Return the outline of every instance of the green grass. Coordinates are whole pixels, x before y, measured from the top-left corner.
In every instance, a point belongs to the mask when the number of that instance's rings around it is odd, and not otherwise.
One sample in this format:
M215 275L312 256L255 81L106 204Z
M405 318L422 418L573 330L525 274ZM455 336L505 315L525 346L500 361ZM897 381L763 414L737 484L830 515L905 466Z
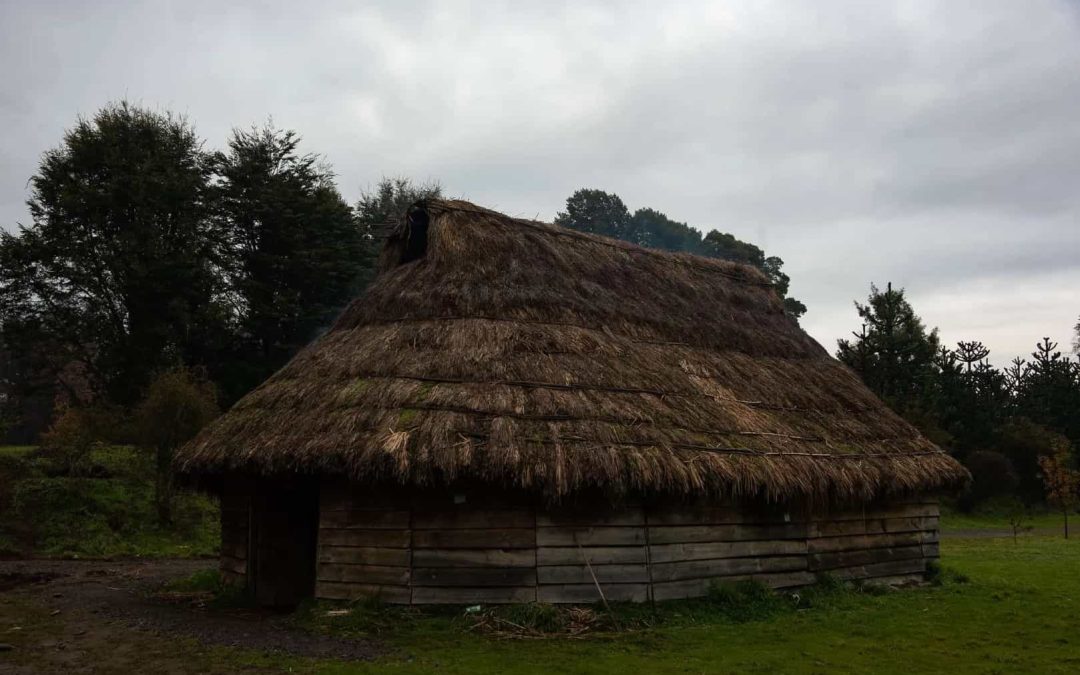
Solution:
M0 553L8 555L30 555L87 558L128 556L183 557L215 554L219 544L218 504L204 495L182 494L176 499L173 525L166 527L158 525L153 500L153 468L148 457L129 447L108 447L95 450L90 457L90 470L81 476L61 475L48 457L24 448L13 449L9 446L0 450Z
M1017 672L1072 673L1080 669L1080 638L1075 617L1080 604L1080 541L1030 536L1014 544L1011 539L946 540L943 545L945 566L971 581L882 594L823 591L805 610L790 603L737 616L693 611L697 603L673 603L660 606L664 616L655 627L585 639L498 640L466 632L457 615L427 615L402 618L395 629L374 631L394 647L395 653L373 664L314 663L290 659L287 665L327 673L628 673L738 672L743 673L810 673L814 672L887 673L936 672L973 673Z
M727 586L708 599L659 604L655 615L647 605L615 607L623 631L610 629L583 639L552 638L508 640L473 633L459 609L423 610L358 604L345 616L326 616L341 604L313 603L300 610L293 620L309 630L378 639L390 646L390 653L373 663L345 663L288 657L270 662L289 672L346 673L461 673L618 673L889 673L936 672L965 673L1072 673L1080 670L1080 636L1075 619L1080 602L1080 541L1028 536L1015 543L1010 539L950 539L943 542L945 569L940 584L902 591L846 590L829 581L801 591L798 603L788 595L766 595L753 585ZM498 610L517 623L561 628L550 607L518 606ZM241 667L267 666L266 659L243 651L209 650L215 661Z
M1010 518L1012 514L1008 508L992 503L975 509L972 513L965 513L949 507L942 507L941 528L943 532L990 530L1011 530ZM1047 530L1061 530L1063 526L1063 515L1059 512L1049 511L1045 508L1035 508L1027 511L1023 523L1043 532ZM1080 527L1080 514L1070 514L1070 528L1075 523Z

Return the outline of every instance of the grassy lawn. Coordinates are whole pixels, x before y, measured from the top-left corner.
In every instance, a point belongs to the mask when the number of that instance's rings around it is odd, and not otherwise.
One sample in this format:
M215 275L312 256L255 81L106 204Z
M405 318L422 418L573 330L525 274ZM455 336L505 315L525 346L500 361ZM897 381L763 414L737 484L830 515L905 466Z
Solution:
M85 475L64 475L50 458L27 446L0 446L0 554L11 556L104 557L131 556L180 557L217 554L219 527L216 502L202 495L183 494L175 501L174 524L168 528L158 525L153 502L153 468L149 457L130 447L105 447L92 452Z
M977 510L971 513L964 513L943 505L940 525L943 532L990 530L1001 531L1011 531L1011 515L1007 509L991 505ZM1029 511L1024 517L1023 524L1031 527L1043 534L1048 534L1052 531L1063 531L1063 515L1059 512L1049 511L1044 508ZM1069 515L1070 529L1076 527L1080 533L1080 513L1074 513Z

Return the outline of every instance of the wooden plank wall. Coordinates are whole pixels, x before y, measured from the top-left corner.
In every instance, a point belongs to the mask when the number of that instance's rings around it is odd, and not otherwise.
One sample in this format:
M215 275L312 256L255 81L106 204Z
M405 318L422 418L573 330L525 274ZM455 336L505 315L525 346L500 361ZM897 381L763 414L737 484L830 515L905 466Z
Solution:
M667 505L647 509L636 503L614 508L534 509L531 504L505 497L450 494L418 497L351 491L344 484L324 486L319 536L316 596L345 599L374 595L393 603L430 604L539 602L556 603L590 603L600 601L599 585L608 601L646 601L701 596L715 582L758 579L777 589L812 584L817 573L826 572L845 579L882 578L895 581L925 572L927 561L937 557L938 508L932 499L915 499L880 507L819 513L811 517L777 507Z
M818 515L810 524L807 543L809 569L816 573L830 573L842 579L879 579L883 581L898 581L924 575L929 562L939 557L939 507L936 500L914 498L866 508Z
M247 485L237 483L222 493L220 514L221 522L221 546L219 567L223 580L229 584L247 584L250 537L250 492Z
M411 540L410 535L411 507L406 497L387 492L348 489L345 484L325 483L320 493L320 517L316 558L316 597L332 599L353 599L372 596L389 603L410 603Z

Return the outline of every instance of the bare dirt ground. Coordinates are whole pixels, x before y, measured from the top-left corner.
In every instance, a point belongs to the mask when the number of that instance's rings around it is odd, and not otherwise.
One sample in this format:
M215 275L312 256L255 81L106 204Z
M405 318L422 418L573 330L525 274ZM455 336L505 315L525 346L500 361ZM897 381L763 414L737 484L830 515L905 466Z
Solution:
M198 594L172 594L161 591L165 583L214 566L215 560L140 560L104 561L25 560L0 562L0 673L62 672L67 673L155 672L234 672L236 667L222 663L220 671L209 656L216 647L239 647L249 651L280 655L355 660L372 659L381 649L374 642L337 638L309 633L288 624L286 615L252 609L210 609ZM199 654L184 653L194 645Z

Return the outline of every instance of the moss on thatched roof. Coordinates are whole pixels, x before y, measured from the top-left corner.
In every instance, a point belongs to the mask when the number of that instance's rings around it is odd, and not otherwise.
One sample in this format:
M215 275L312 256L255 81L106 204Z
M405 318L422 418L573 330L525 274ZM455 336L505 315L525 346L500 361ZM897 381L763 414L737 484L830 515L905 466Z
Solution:
M557 497L580 489L783 497L814 495L866 498L879 494L955 487L966 479L967 471L880 402L850 370L835 360L784 313L780 300L760 271L744 265L646 249L537 222L516 219L460 201L430 201L416 205L388 239L380 260L380 274L364 295L351 304L328 331L206 429L178 455L177 466L185 474L206 475L226 471L335 473L362 479L424 485L466 480L536 489Z

